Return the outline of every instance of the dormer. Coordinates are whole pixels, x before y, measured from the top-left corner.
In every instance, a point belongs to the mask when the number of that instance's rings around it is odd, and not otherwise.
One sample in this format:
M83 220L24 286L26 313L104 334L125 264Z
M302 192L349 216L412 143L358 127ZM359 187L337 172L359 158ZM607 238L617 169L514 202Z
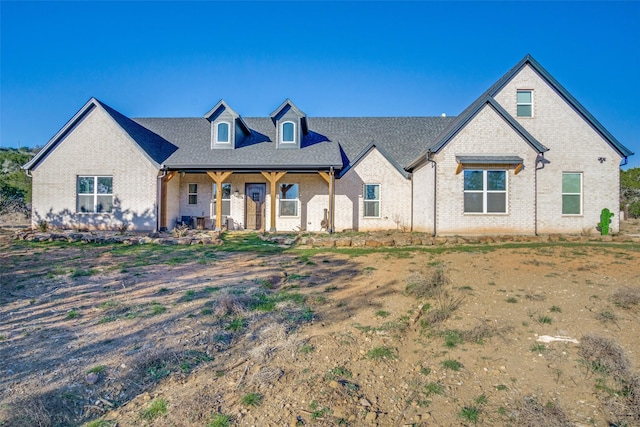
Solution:
M300 148L303 137L308 131L306 114L296 107L291 100L286 99L270 116L276 128L276 145L278 149Z
M251 133L250 129L239 115L239 114L229 107L224 100L220 100L204 117L211 123L211 149L234 149L240 141Z

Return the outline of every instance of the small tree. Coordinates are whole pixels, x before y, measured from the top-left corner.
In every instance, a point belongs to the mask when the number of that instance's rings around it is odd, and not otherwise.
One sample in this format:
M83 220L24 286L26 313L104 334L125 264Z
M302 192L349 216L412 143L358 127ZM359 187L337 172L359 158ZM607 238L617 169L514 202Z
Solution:
M636 167L637 168L632 168L625 171L621 170L620 180L621 186L621 209L624 210L625 206L629 205L628 213L630 217L636 218L640 218L640 168Z

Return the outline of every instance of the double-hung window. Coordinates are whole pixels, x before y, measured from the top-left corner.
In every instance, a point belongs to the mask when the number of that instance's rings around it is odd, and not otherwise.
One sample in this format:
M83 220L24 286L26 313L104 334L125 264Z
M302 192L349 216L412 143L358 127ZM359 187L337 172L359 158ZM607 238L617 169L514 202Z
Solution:
M196 183L189 183L188 186L188 204L191 205L196 205L198 202L198 184Z
M280 210L280 216L298 217L299 193L299 188L298 184L279 184Z
M517 90L517 117L533 117L533 90Z
M110 176L77 176L77 213L110 213L113 209L113 178Z
M562 215L582 215L582 173L566 172L562 174Z
M230 216L231 198L231 183L223 183L221 189L222 195L222 202L221 206L222 210L222 216ZM213 185L213 214L216 215L217 209L216 202L217 204L217 185L215 182Z
M364 184L364 195L363 199L364 205L364 217L379 218L380 216L380 184Z
M495 213L507 213L507 175L505 170L464 170L464 213L471 213L486 214Z

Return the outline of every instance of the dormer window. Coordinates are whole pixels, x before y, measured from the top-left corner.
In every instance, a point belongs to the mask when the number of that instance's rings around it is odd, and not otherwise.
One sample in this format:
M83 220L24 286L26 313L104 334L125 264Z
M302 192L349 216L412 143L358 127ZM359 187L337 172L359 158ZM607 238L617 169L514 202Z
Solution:
M221 122L216 125L216 132L215 139L216 143L222 144L226 144L230 143L230 127L229 123L225 122Z
M292 122L284 122L283 124L282 122L281 138L281 142L284 143L295 143L295 124Z
M517 90L517 117L533 117L533 90Z

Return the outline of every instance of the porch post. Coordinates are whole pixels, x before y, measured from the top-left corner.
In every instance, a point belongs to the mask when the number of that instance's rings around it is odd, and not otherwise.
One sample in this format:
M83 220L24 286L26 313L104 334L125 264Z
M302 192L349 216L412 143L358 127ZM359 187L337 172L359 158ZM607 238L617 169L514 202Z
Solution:
M327 182L328 186L328 193L329 199L328 208L329 212L328 219L327 230L329 233L333 233L334 224L334 220L335 188L335 180L333 166L328 173L326 172L318 171L318 174Z
M160 229L167 229L168 225L167 224L167 184L173 177L177 175L177 171L170 171L172 172L167 172L165 176L161 178L160 210L159 214L160 218Z
M207 175L216 183L216 195L215 193L216 201L216 223L215 230L219 232L222 228L222 184L232 173L231 171L221 172L216 172L206 171Z
M276 232L276 217L275 213L276 209L276 183L288 172L275 172L260 172L267 180L270 184L270 227L269 232Z

